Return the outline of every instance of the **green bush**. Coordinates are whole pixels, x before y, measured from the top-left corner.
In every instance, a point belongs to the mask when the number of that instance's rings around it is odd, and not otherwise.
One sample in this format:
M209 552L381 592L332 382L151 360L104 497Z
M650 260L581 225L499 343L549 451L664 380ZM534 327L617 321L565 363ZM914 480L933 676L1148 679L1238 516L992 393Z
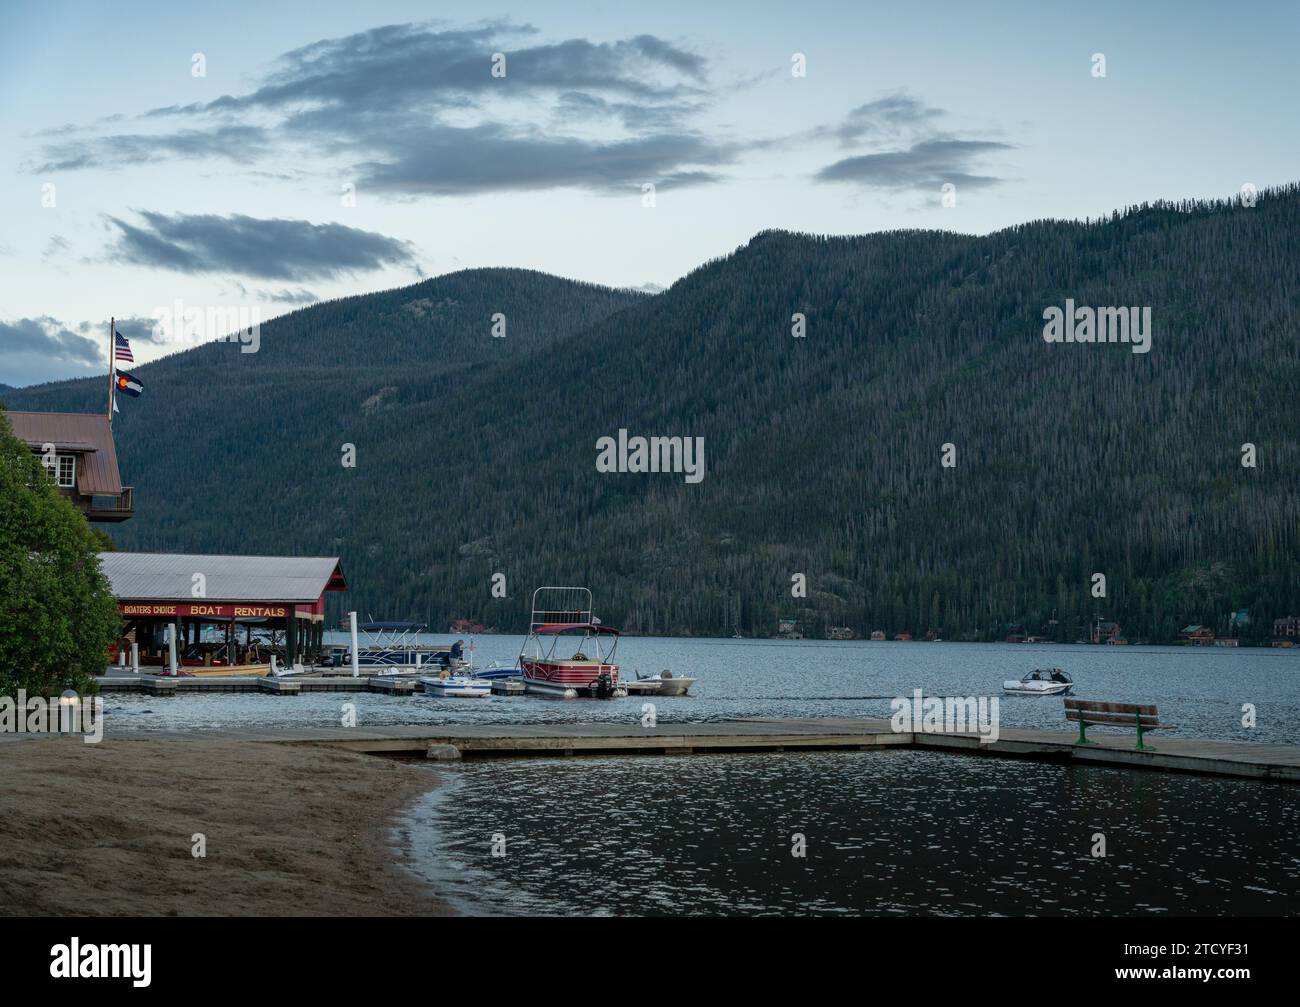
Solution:
M30 695L56 695L69 687L83 694L95 691L93 675L102 674L106 664L106 649L116 636L118 621L115 600L97 559L99 541L82 514L60 494L32 451L12 434L4 410L0 407L0 695L13 695L21 687Z

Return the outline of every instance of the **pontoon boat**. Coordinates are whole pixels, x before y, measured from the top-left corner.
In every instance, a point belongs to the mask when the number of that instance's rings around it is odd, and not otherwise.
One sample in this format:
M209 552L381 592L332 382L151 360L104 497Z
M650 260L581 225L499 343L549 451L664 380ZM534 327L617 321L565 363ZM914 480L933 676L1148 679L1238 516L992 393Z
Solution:
M375 676L408 675L432 670L438 667L448 667L453 673L462 669L464 663L451 659L451 644L420 644L415 637L427 627L423 622L372 622L359 623L357 629L367 638L358 647L358 665L366 674ZM345 649L338 659L343 666L351 664L351 655Z
M618 630L603 625L593 615L590 589L578 587L541 587L534 591L529 634L521 650L519 664L527 691L566 698L581 696L596 698L620 698L627 695L627 690L618 684L618 667L612 661L618 638ZM559 656L561 637L579 638L572 657Z

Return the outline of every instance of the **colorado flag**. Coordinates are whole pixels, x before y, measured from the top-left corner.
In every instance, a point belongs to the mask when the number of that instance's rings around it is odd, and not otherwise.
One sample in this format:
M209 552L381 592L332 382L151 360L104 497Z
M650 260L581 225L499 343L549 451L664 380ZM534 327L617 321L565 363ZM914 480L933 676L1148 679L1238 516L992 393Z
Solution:
M117 370L115 377L115 386L116 390L133 397L139 397L143 390L143 385L136 377L122 370Z

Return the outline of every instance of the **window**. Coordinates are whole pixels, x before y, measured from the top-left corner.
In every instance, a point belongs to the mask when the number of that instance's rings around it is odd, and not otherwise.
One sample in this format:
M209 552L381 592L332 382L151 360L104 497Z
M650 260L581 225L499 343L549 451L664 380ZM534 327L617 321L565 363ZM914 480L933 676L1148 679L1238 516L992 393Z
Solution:
M57 455L57 462L56 477L57 485L61 488L73 488L75 484L75 455Z

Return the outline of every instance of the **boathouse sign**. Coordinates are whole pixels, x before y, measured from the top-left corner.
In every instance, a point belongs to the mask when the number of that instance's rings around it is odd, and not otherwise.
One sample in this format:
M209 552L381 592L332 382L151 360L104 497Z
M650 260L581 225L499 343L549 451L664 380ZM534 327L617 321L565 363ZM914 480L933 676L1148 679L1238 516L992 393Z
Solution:
M119 614L128 617L171 616L180 617L241 618L286 618L289 606L281 605L219 604L206 603L202 604L176 603L151 604L147 603L119 603Z

